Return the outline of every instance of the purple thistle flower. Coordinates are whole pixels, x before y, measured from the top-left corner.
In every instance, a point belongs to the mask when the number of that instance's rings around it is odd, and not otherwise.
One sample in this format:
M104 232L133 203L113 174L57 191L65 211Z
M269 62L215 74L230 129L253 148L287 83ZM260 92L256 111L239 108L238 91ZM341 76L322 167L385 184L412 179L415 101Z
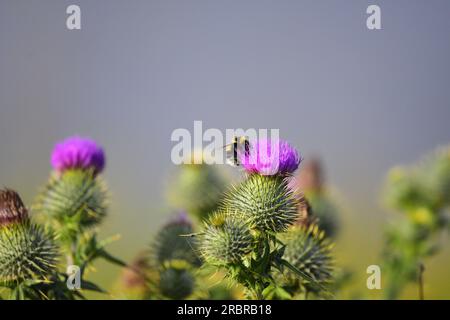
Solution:
M286 141L280 140L260 139L252 146L249 154L245 154L241 155L241 162L245 170L249 173L256 173L262 175L269 176L277 174L289 174L294 172L298 167L302 159L299 155L296 149L289 145Z
M76 137L70 137L63 141L56 144L52 152L51 159L51 164L54 169L59 172L63 172L69 169L82 169L84 170L93 169L95 174L98 174L102 172L105 166L105 158L103 149L99 146L98 146L94 140L75 136Z

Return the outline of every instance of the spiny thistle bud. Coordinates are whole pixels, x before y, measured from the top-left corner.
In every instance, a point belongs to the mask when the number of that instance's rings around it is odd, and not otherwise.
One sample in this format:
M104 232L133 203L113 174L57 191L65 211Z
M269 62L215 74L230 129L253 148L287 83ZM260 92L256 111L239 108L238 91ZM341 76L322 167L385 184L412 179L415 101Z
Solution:
M74 169L91 170L95 175L100 173L103 171L105 164L105 158L103 149L97 145L95 141L90 139L78 137L70 137L63 141L55 145L51 157L51 163L54 169L58 172L64 172L67 170Z
M155 259L159 264L163 264L167 261L174 260L174 259L185 260L191 264L197 266L198 266L202 263L196 253L197 249L197 244L194 240L194 238L187 237L183 237L183 235L193 234L193 227L191 222L187 216L186 213L182 212L163 227L158 233L153 244L152 251Z
M332 246L325 237L325 233L319 230L318 225L312 225L308 227L300 226L290 229L288 233L284 234L283 240L286 246L283 258L298 269L302 271L320 285L328 284L332 280L333 263L331 255ZM289 270L288 276L288 280L293 280L298 279L297 275L292 274ZM315 287L306 283L303 284L311 290Z
M0 227L8 225L14 223L20 223L28 220L28 212L23 203L18 193L14 191L9 189L0 190Z
M232 188L225 197L224 205L234 212L239 212L252 228L264 231L283 232L298 219L299 200L295 194L288 186L288 180L280 175L272 176L250 175L247 179L237 186Z
M254 249L255 241L250 230L246 224L235 215L231 215L225 211L220 211L212 215L205 223L205 227L200 246L200 251L207 262L217 265L225 265L240 261Z
M168 298L177 300L186 298L193 292L195 283L194 277L191 273L189 264L182 260L172 260L174 261L167 262L164 267L160 274L160 290L162 294Z
M200 165L190 164L181 166L176 174L170 182L167 189L167 197L170 204L174 207L184 209L189 213L201 219L205 218L211 212L217 208L224 188L224 180L215 167L204 164Z
M106 214L107 209L107 191L106 184L99 177L94 174L92 170L72 169L63 172L61 175L57 174L52 175L48 183L43 191L37 199L36 210L42 213L50 216L60 223L64 224L68 227L72 222L81 227L89 227L98 224Z
M51 236L45 233L41 228L27 221L21 224L13 224L6 227L0 227L0 283L5 284L18 283L24 280L43 280L55 270L57 261L58 251Z

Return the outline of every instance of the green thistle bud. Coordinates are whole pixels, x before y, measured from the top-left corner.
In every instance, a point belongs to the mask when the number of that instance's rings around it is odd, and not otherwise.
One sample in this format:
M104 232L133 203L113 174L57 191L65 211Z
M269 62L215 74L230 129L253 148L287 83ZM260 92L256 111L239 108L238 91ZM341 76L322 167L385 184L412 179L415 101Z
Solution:
M19 195L15 191L8 189L0 190L0 226L6 226L13 223L21 223L28 220L28 212L21 199Z
M161 272L160 277L160 290L162 294L168 298L177 300L186 298L193 292L194 288L195 282L194 278L189 269L190 267L188 263L182 260L175 260L165 264L164 268Z
M289 188L287 179L280 176L262 176L257 174L253 174L227 194L225 198L224 204L233 211L241 213L244 219L248 221L249 225L253 228L263 231L283 232L290 226L298 219L298 211L299 201L292 190Z
M89 227L98 224L106 214L107 202L107 189L105 184L92 170L70 169L63 172L53 174L45 188L37 200L36 210L43 214L49 215L59 223L68 228Z
M180 167L179 171L168 186L167 193L168 202L175 207L185 209L189 213L201 219L205 218L210 212L214 211L217 207L224 189L224 183L223 179L214 167L207 165L184 165Z
M179 260L185 260L195 266L201 265L201 261L197 254L197 244L194 238L184 237L182 235L193 234L193 228L192 224L188 219L186 213L181 213L181 214L164 226L158 233L153 244L152 251L154 255L154 260L162 265L167 261L176 259Z
M229 215L227 212L221 211L214 214L205 222L205 229L201 240L200 251L207 262L217 265L225 265L240 261L251 252L255 244L255 240L249 228L235 215Z
M283 239L286 246L283 258L298 269L314 280L317 284L324 285L329 283L332 279L333 263L331 255L332 246L325 237L325 233L319 230L318 225L312 225L308 227L300 226L291 228L284 236ZM290 271L287 276L288 282L296 281L299 278ZM311 290L317 287L308 285L308 282L303 284Z
M55 270L57 261L58 251L53 241L52 237L47 234L39 227L30 223L28 220L21 224L12 224L6 227L0 227L0 283L6 284L19 282L30 279L37 280L43 280Z

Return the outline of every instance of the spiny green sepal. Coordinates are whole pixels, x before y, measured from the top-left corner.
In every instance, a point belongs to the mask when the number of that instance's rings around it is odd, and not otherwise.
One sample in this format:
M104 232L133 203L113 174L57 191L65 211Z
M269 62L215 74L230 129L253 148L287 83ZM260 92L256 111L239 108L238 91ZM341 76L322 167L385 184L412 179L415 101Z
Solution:
M247 225L243 221L238 219L237 215L231 215L225 211L221 211L212 215L205 223L204 233L202 235L200 250L205 260L210 263L216 265L226 265L239 262L254 249L255 244L255 240L251 231Z
M224 202L224 206L235 212L239 212L249 225L253 228L266 232L280 232L284 231L296 221L298 217L298 211L299 201L293 192L288 186L288 181L285 177L277 176L263 176L256 174L252 174L244 181L230 190L226 196Z
M301 271L309 278L315 281L314 286L309 286L308 281L302 283L311 291L317 288L317 284L322 286L329 284L332 278L333 266L333 261L331 253L332 245L327 239L324 232L319 229L317 225L310 225L309 227L301 226L297 226L290 229L287 233L283 235L282 239L285 245L283 257L286 261ZM297 281L298 277L289 270L286 276L288 284Z
M106 184L91 170L72 169L59 173L54 173L43 191L38 198L36 210L43 214L48 215L63 227L75 229L80 229L98 224L105 217L107 210L107 191Z
M21 224L12 224L6 227L0 227L0 283L4 285L16 284L24 281L35 280L44 280L55 271L58 257L58 250L53 240L52 236L44 232L42 228L28 221Z

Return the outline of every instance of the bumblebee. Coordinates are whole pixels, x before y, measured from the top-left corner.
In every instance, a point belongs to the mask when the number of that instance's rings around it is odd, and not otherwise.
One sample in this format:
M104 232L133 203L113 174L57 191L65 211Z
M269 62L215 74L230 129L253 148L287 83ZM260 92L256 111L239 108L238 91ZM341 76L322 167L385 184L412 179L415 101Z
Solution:
M225 146L227 163L233 166L241 166L240 158L243 154L247 157L250 155L251 147L250 141L249 141L248 137L243 136L239 137L234 137L231 143Z

